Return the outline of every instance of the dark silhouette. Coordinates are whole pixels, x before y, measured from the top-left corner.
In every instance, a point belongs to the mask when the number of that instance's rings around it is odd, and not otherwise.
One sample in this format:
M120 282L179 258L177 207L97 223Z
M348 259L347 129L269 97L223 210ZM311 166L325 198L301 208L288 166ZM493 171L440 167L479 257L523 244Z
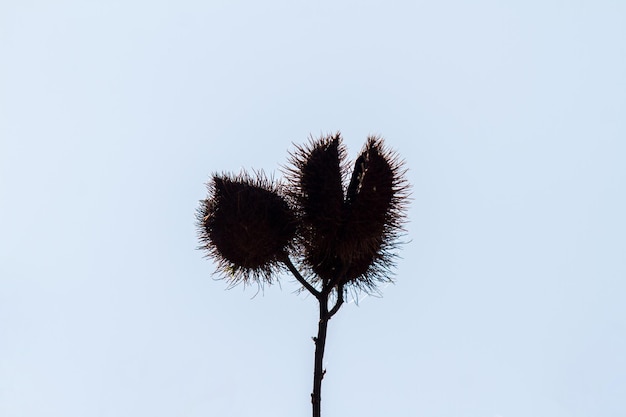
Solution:
M348 167L341 135L337 133L296 148L291 155L285 183L270 181L262 173L233 175L216 173L208 185L208 198L202 201L197 216L201 246L217 263L218 273L233 286L239 283L272 284L281 270L287 268L304 288L319 301L318 334L315 338L314 380L311 398L314 417L321 416L321 386L324 375L323 359L328 322L341 308L347 290L370 292L376 291L378 284L391 281L394 254L406 215L409 185L406 180L403 163L394 152L386 149L381 138L369 137L364 148L357 158L347 188ZM298 267L291 261L292 256L297 260Z

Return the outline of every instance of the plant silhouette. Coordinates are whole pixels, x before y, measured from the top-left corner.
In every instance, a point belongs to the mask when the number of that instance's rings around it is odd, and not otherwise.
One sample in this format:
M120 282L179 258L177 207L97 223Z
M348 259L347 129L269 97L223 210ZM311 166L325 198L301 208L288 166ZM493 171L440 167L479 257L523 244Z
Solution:
M323 361L328 323L343 305L347 290L370 293L376 291L379 284L392 281L390 274L406 215L409 185L405 178L404 164L393 151L386 148L382 138L370 136L355 162L351 175L340 133L310 140L308 144L296 147L285 170L286 179L282 184L269 179L261 172L232 174L214 174L208 185L208 198L202 201L197 213L197 222L201 247L217 264L217 272L232 286L242 283L272 284L286 267L306 290L319 301L318 333L315 338L314 381L311 397L313 417L321 416L321 387L325 372Z

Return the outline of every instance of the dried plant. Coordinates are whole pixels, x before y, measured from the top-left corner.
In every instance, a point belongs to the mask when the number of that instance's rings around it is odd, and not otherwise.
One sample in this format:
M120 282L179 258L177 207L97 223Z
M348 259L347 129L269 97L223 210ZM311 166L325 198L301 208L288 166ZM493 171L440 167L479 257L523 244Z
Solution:
M319 301L318 336L313 338L315 345L314 378L312 397L313 417L321 415L321 385L325 372L322 365L328 322L342 306L347 290L375 292L379 284L392 281L390 275L406 215L409 185L405 178L404 164L395 153L385 147L382 138L370 136L356 160L351 175L341 135L337 134L310 140L308 144L298 147L291 153L284 184L274 182L259 171L252 176L244 172L238 175L214 174L208 185L208 198L202 201L197 214L197 222L201 247L217 263L217 272L233 286L239 283L271 284L277 280L281 269L287 268L303 287ZM298 267L291 261L296 258Z

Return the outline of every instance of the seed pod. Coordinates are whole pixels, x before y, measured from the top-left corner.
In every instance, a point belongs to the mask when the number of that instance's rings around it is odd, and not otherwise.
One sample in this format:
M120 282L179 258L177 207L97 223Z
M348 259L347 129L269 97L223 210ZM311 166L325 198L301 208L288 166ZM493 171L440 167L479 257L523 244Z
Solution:
M402 164L393 152L385 149L381 138L369 137L365 147L356 160L350 183L348 187L344 207L344 217L338 250L342 264L349 265L343 282L365 289L372 288L376 281L389 281L388 273L392 265L393 255L391 251L397 245L396 240L402 228L408 187L403 176Z
M292 167L287 170L287 174L290 180L290 196L299 209L300 215L299 242L304 251L303 263L309 267L318 277L325 281L331 280L338 274L340 267L337 255L337 236L341 226L343 205L343 171L342 163L345 158L345 151L341 143L341 138L339 133L316 140L311 140L307 146L297 147L295 152L291 154L291 161Z
M295 216L288 204L278 193L278 187L265 178L262 173L258 173L255 179L243 173L237 176L214 175L208 186L209 195L207 199L202 201L197 215L200 239L203 244L200 248L207 251L207 256L214 258L217 262L217 270L234 285L240 282L272 283L272 273L279 268L291 245L296 232Z

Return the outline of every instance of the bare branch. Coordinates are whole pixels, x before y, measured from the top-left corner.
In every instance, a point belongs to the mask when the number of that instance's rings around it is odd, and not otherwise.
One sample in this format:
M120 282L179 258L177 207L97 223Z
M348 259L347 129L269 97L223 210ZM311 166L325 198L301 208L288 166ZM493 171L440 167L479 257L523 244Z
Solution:
M342 305L344 301L344 295L343 297L344 290L344 286L345 285L341 284L337 287L337 300L333 308L328 312L327 317L329 319L333 317L338 311Z
M319 299L321 295L319 291L312 286L299 272L295 267L289 257L286 254L283 261L288 268L292 273L297 280L314 296Z

